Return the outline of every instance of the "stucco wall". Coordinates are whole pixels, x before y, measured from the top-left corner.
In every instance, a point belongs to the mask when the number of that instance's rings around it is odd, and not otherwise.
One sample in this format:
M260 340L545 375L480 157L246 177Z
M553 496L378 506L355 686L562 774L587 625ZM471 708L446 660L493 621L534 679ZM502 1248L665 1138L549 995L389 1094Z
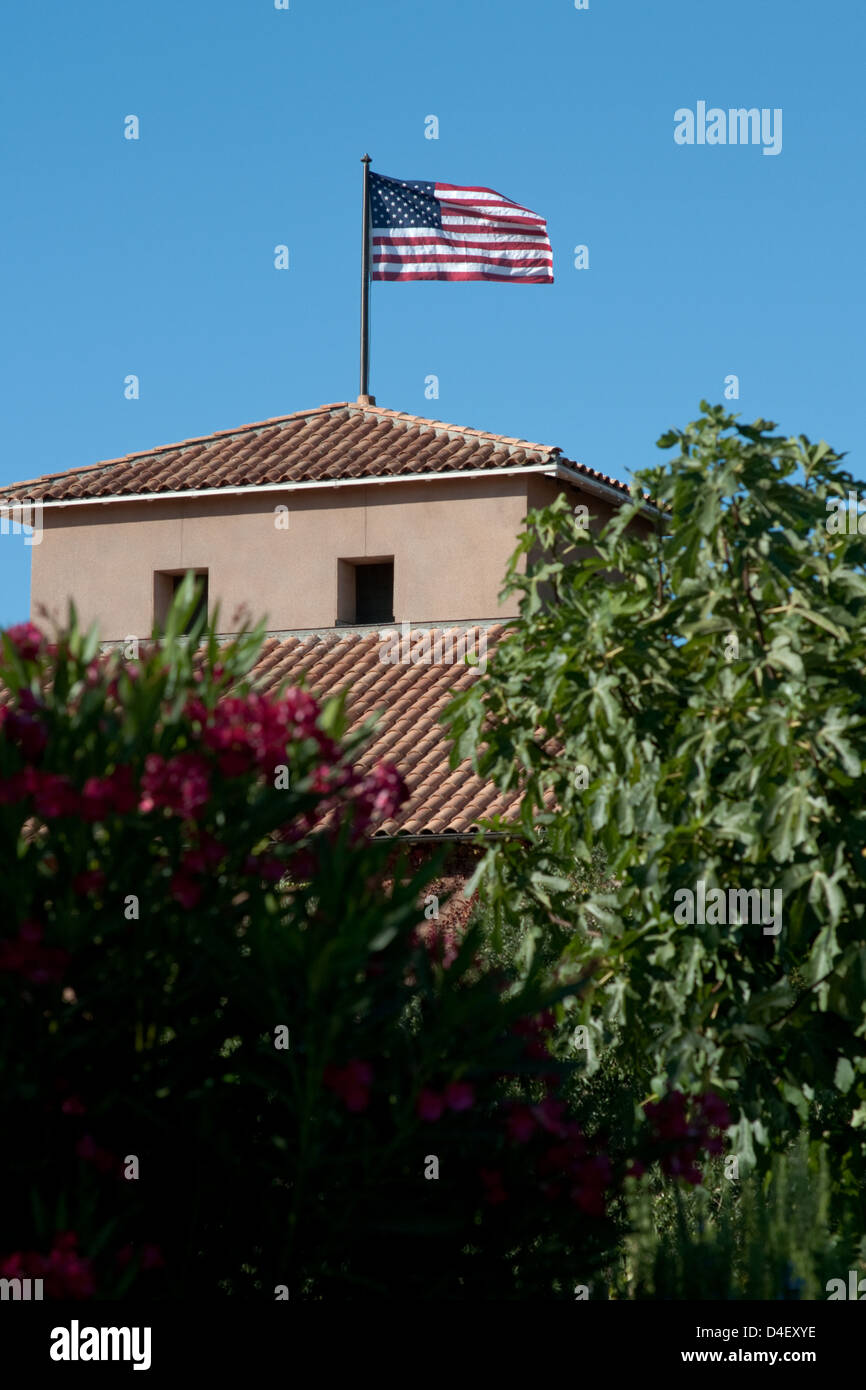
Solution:
M154 571L192 568L209 570L210 608L220 601L220 631L235 631L238 608L244 603L273 630L331 627L336 621L338 559L395 556L394 617L415 622L511 616L515 607L501 608L497 598L507 562L527 508L527 479L460 479L261 494L45 508L43 543L33 548L31 607L35 619L42 604L61 619L72 596L84 623L98 622L103 640L149 635L153 621ZM289 507L288 530L275 527L275 507L281 502Z

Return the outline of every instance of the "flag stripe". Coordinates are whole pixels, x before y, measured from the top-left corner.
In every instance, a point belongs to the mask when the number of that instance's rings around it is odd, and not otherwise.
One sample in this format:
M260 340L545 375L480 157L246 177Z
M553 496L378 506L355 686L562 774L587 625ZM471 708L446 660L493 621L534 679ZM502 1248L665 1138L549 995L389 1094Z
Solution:
M494 280L515 283L553 283L553 274L521 275L499 274L492 270L476 271L445 271L438 267L431 270L418 268L408 271L393 272L384 270L377 271L372 278L388 281L407 280L436 280L459 281Z
M542 248L548 244L548 238L529 229L517 228L512 224L507 230L493 231L487 223L479 226L470 224L458 226L448 226L447 231L448 238L457 241L475 238L491 243L501 241L525 241L529 244ZM431 236L431 229L422 225L396 228L373 226L372 231L374 237L392 236L396 237L409 236Z
M482 267L487 265L505 268L511 267L525 269L539 268L548 271L552 271L552 262L547 262L541 267L536 258L516 253L512 256L495 257L486 255L480 259L476 256L456 256L449 252L413 253L411 257L405 258L397 254L383 255L378 264L384 266L408 268L423 264L430 266L438 264L467 269L471 266Z
M476 240L480 245L524 243L534 249L543 249L545 238L539 238L527 232L511 230L507 232L498 233L472 228L465 231L458 231L448 228L447 238L457 244L468 244ZM376 227L372 229L374 240L379 241L386 239L410 242L414 239L426 239L431 235L429 227L407 227L397 229Z
M552 253L545 249L540 249L531 243L526 243L516 239L497 239L492 242L483 240L462 239L449 245L449 252L460 252L466 249L487 251L496 250L501 254L521 253L527 251L532 252L536 259L542 259L552 264ZM374 245L378 247L386 247L397 250L416 248L418 255L424 250L439 250L442 246L442 240L431 241L430 236L414 236L410 238L381 236L374 238Z

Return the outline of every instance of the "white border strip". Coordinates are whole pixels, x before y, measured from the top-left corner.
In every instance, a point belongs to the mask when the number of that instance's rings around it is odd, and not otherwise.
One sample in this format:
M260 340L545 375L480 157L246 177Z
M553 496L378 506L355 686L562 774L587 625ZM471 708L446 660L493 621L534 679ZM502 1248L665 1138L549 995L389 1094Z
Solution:
M148 501L167 501L205 497L234 496L292 492L304 490L324 490L357 486L380 486L391 484L433 481L447 481L467 478L491 480L503 476L520 476L534 474L566 478L587 490L620 503L628 501L628 494L610 485L589 477L560 463L553 456L547 463L490 469L461 470L341 479L330 479L193 489L173 491L48 500L41 503L44 509L129 503ZM5 511L11 503L0 503L0 512Z
M547 463L493 469L455 470L444 472L341 479L331 479L211 488L204 488L167 492L154 492L96 497L48 500L43 503L44 508L131 502L172 500L210 496L277 493L313 489L327 489L355 486L379 486L391 483L401 483L421 481L444 481L460 478L491 478L550 471L552 461Z

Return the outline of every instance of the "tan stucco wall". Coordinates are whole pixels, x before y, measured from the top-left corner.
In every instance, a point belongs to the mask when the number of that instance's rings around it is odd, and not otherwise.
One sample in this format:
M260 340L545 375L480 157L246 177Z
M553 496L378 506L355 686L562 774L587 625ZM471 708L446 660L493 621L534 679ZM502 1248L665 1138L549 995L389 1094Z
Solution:
M236 610L245 603L255 618L265 615L270 630L332 627L336 619L338 559L395 556L394 620L439 621L510 616L517 610L497 603L502 580L527 508L527 478L507 477L498 479L458 479L263 494L45 508L43 542L34 548L30 607L36 620L43 605L57 618L65 617L68 600L73 596L83 623L98 622L103 641L150 634L153 621L153 572L197 567L209 571L210 608L220 601L220 631L237 630ZM275 507L281 502L289 507L288 531L275 527Z
M536 475L527 478L527 502L529 510L539 510L551 505L559 493L565 492L571 506L584 505L588 508L591 530L598 530L609 520L613 513L613 505L601 497L570 483L566 480L555 480Z

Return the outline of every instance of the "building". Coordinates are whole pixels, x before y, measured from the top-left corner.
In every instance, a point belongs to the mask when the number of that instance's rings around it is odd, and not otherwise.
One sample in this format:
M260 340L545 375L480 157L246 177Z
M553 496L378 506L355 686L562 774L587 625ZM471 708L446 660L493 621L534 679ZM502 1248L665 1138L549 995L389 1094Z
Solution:
M147 637L160 622L184 572L195 570L221 633L236 631L242 611L267 618L268 637L253 676L262 691L305 675L310 688L325 696L350 685L349 713L357 723L380 710L380 730L366 758L396 761L410 787L410 799L381 833L420 841L472 839L478 818L507 813L515 800L477 778L465 764L452 770L439 717L447 701L483 670L515 608L499 600L504 573L527 514L564 492L601 524L630 494L625 485L565 457L561 449L385 409L364 396L24 482L5 489L8 499L42 504L43 541L33 548L31 614L64 620L72 598L84 626L97 622L105 642Z

